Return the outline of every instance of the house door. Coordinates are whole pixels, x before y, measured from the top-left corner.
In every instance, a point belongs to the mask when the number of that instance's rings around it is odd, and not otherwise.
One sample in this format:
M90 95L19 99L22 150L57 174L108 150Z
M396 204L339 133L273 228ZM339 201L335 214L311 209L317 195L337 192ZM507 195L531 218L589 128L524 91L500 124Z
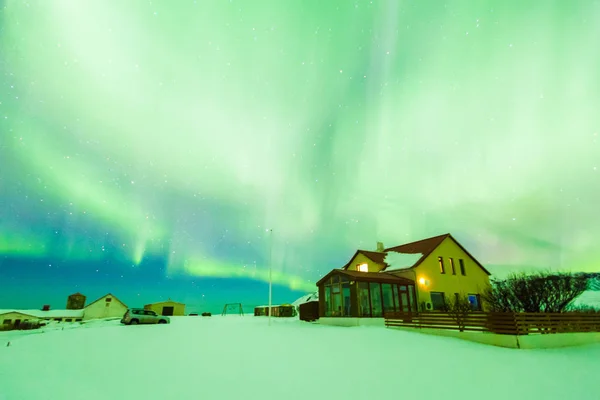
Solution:
M173 316L174 308L173 306L168 306L170 307L165 306L162 310L162 315L165 316Z

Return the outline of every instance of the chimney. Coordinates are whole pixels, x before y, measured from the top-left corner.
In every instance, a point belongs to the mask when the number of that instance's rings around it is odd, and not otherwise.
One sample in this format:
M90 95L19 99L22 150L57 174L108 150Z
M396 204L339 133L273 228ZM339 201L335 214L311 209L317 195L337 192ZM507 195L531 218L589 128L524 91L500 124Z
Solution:
M43 305L42 311L49 311L50 309L50 305Z
M381 242L377 242L377 252L384 252L384 244Z

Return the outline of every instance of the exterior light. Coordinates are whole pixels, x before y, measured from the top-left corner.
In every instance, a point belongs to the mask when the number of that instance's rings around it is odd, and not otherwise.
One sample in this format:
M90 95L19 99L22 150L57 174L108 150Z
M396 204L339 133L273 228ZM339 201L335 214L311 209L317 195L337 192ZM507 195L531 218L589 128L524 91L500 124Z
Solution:
M422 276L419 280L419 282L421 285L425 285L425 281L426 282L424 278Z

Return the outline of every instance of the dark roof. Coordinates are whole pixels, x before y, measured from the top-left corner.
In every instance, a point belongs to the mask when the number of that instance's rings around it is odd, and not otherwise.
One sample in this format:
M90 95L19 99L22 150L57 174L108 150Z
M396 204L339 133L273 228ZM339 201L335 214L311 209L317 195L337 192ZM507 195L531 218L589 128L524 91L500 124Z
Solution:
M348 263L341 268L345 271L350 265L352 261L358 254L362 254L369 259L374 262L382 265L386 267L385 260L386 253L382 252L378 252L363 250L357 250L355 253L348 262Z
M405 278L396 276L388 273L382 272L365 272L348 270L338 269L334 269L327 274L317 282L317 286L334 274L343 275L354 279L358 281L366 281L386 283L395 283L414 284L414 282L410 279Z
M450 238L485 272L489 275L492 274L456 240L451 234L447 233L447 234L437 236L389 248L385 249L386 252L392 251L394 252L406 254L417 254L421 252L422 256L411 268L415 268L421 264L446 238Z

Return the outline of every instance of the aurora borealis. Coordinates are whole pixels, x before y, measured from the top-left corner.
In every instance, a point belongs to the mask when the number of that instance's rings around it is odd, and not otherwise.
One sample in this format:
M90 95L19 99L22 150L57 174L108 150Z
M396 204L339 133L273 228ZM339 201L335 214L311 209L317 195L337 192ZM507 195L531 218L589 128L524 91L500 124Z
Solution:
M0 300L6 306L38 306L26 302L25 292L63 299L71 291L111 292L129 302L167 296L193 302L201 296L220 304L236 290L244 303L265 302L271 239L276 301L290 301L311 290L323 274L344 264L357 248L374 249L376 240L391 246L449 231L495 273L529 267L599 271L600 203L600 1L593 1L281 1L133 1L4 0L0 13L0 279L4 288Z

